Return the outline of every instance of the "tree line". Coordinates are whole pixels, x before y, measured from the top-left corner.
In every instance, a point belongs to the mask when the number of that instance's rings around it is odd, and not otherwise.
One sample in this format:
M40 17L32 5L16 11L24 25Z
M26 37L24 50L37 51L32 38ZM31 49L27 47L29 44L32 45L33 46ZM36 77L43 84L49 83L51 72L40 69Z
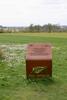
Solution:
M39 25L34 25L32 24L26 27L5 27L0 25L0 33L4 33L9 32L9 33L16 32L33 32L31 33L40 32L50 32L48 33L55 32L67 32L67 26L63 26L62 24L62 26L48 23L49 24L41 25L43 26Z

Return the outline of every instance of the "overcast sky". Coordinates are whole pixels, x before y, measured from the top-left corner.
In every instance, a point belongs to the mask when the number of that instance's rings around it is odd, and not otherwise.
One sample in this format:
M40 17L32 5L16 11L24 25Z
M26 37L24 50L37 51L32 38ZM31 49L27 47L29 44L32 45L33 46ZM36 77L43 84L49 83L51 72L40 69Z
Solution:
M11 26L26 26L32 24L39 24L41 25L49 23L56 24L66 24L67 26L67 0L0 0L0 25Z

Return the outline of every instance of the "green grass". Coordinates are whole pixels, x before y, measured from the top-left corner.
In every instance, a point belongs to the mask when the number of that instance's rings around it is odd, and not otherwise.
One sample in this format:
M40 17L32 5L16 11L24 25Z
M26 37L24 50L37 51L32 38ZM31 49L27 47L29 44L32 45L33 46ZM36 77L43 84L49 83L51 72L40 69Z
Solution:
M40 34L36 33L26 33L22 34L18 33L20 34L10 34L12 35L6 34L0 35L0 44L3 45L1 44L7 45L7 48L1 48L5 51L2 51L6 54L7 54L7 52L9 57L5 60L0 59L0 100L67 100L67 34L63 33L58 33L52 34L54 33L49 34L45 33ZM13 43L13 46L19 44L17 45L21 44L22 45L30 43L37 43L35 42L50 43L51 43L53 47L52 49L53 53L53 69L52 79L46 79L48 78L40 79L36 79L28 80L26 79L25 62L24 55L25 57L25 49L21 50L17 48L19 50L15 50L9 49L8 45L8 43L11 47ZM11 60L9 60L10 56L10 54L12 54L14 53L17 55ZM19 61L16 61L16 57L17 59L19 56Z
M0 34L0 43L4 43L8 44L12 43L10 44L23 44L28 43L32 43L36 42L34 43L39 42L45 42L49 43L49 42L53 44L57 44L58 46L58 41L60 45L61 44L65 45L67 40L67 33L56 33L58 34L54 33L49 33L51 34L47 33L38 33L40 34L36 33L26 33L22 34L24 33L20 34L21 33L17 34L10 34L12 35L8 34ZM60 36L60 34L61 34L61 35ZM63 37L63 35L64 35L64 36Z

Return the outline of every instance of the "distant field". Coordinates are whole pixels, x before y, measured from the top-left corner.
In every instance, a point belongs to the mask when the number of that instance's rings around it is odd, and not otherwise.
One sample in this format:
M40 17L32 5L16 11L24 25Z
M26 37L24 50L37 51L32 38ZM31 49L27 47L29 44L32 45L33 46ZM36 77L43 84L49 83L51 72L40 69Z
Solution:
M2 49L5 59L1 59L0 57L0 100L67 100L67 33L14 33L16 34L11 33L3 34L4 33L0 34L0 49ZM26 69L25 62L25 53L26 47L28 43L38 43L36 42L41 43L39 42L46 43L50 43L52 44L53 62L53 70L52 79L46 79L48 78L41 79L37 79L27 80L26 78L26 74L25 67Z
M21 44L33 42L49 42L54 44L55 41L55 44L58 44L58 42L61 43L66 44L67 38L67 33L5 33L7 34L3 33L1 34L0 35L0 43L8 43L6 44L13 43L19 43L17 44L21 43Z
M43 36L50 37L48 36L53 37L62 37L67 38L67 33L60 32L58 33L53 32L55 33L43 33L45 32L41 33L42 32L38 33L0 33L0 35L17 35L30 36Z

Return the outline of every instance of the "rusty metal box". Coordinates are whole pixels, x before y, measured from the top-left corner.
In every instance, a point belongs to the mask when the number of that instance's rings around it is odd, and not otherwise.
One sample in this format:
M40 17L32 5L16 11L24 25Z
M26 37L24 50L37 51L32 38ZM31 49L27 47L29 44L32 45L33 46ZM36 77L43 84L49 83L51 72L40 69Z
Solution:
M31 77L29 78L34 77L49 77L50 76L51 78L52 74L52 54L51 45L49 44L40 43L36 43L34 44L30 44L27 46L26 59L26 72L27 78Z

